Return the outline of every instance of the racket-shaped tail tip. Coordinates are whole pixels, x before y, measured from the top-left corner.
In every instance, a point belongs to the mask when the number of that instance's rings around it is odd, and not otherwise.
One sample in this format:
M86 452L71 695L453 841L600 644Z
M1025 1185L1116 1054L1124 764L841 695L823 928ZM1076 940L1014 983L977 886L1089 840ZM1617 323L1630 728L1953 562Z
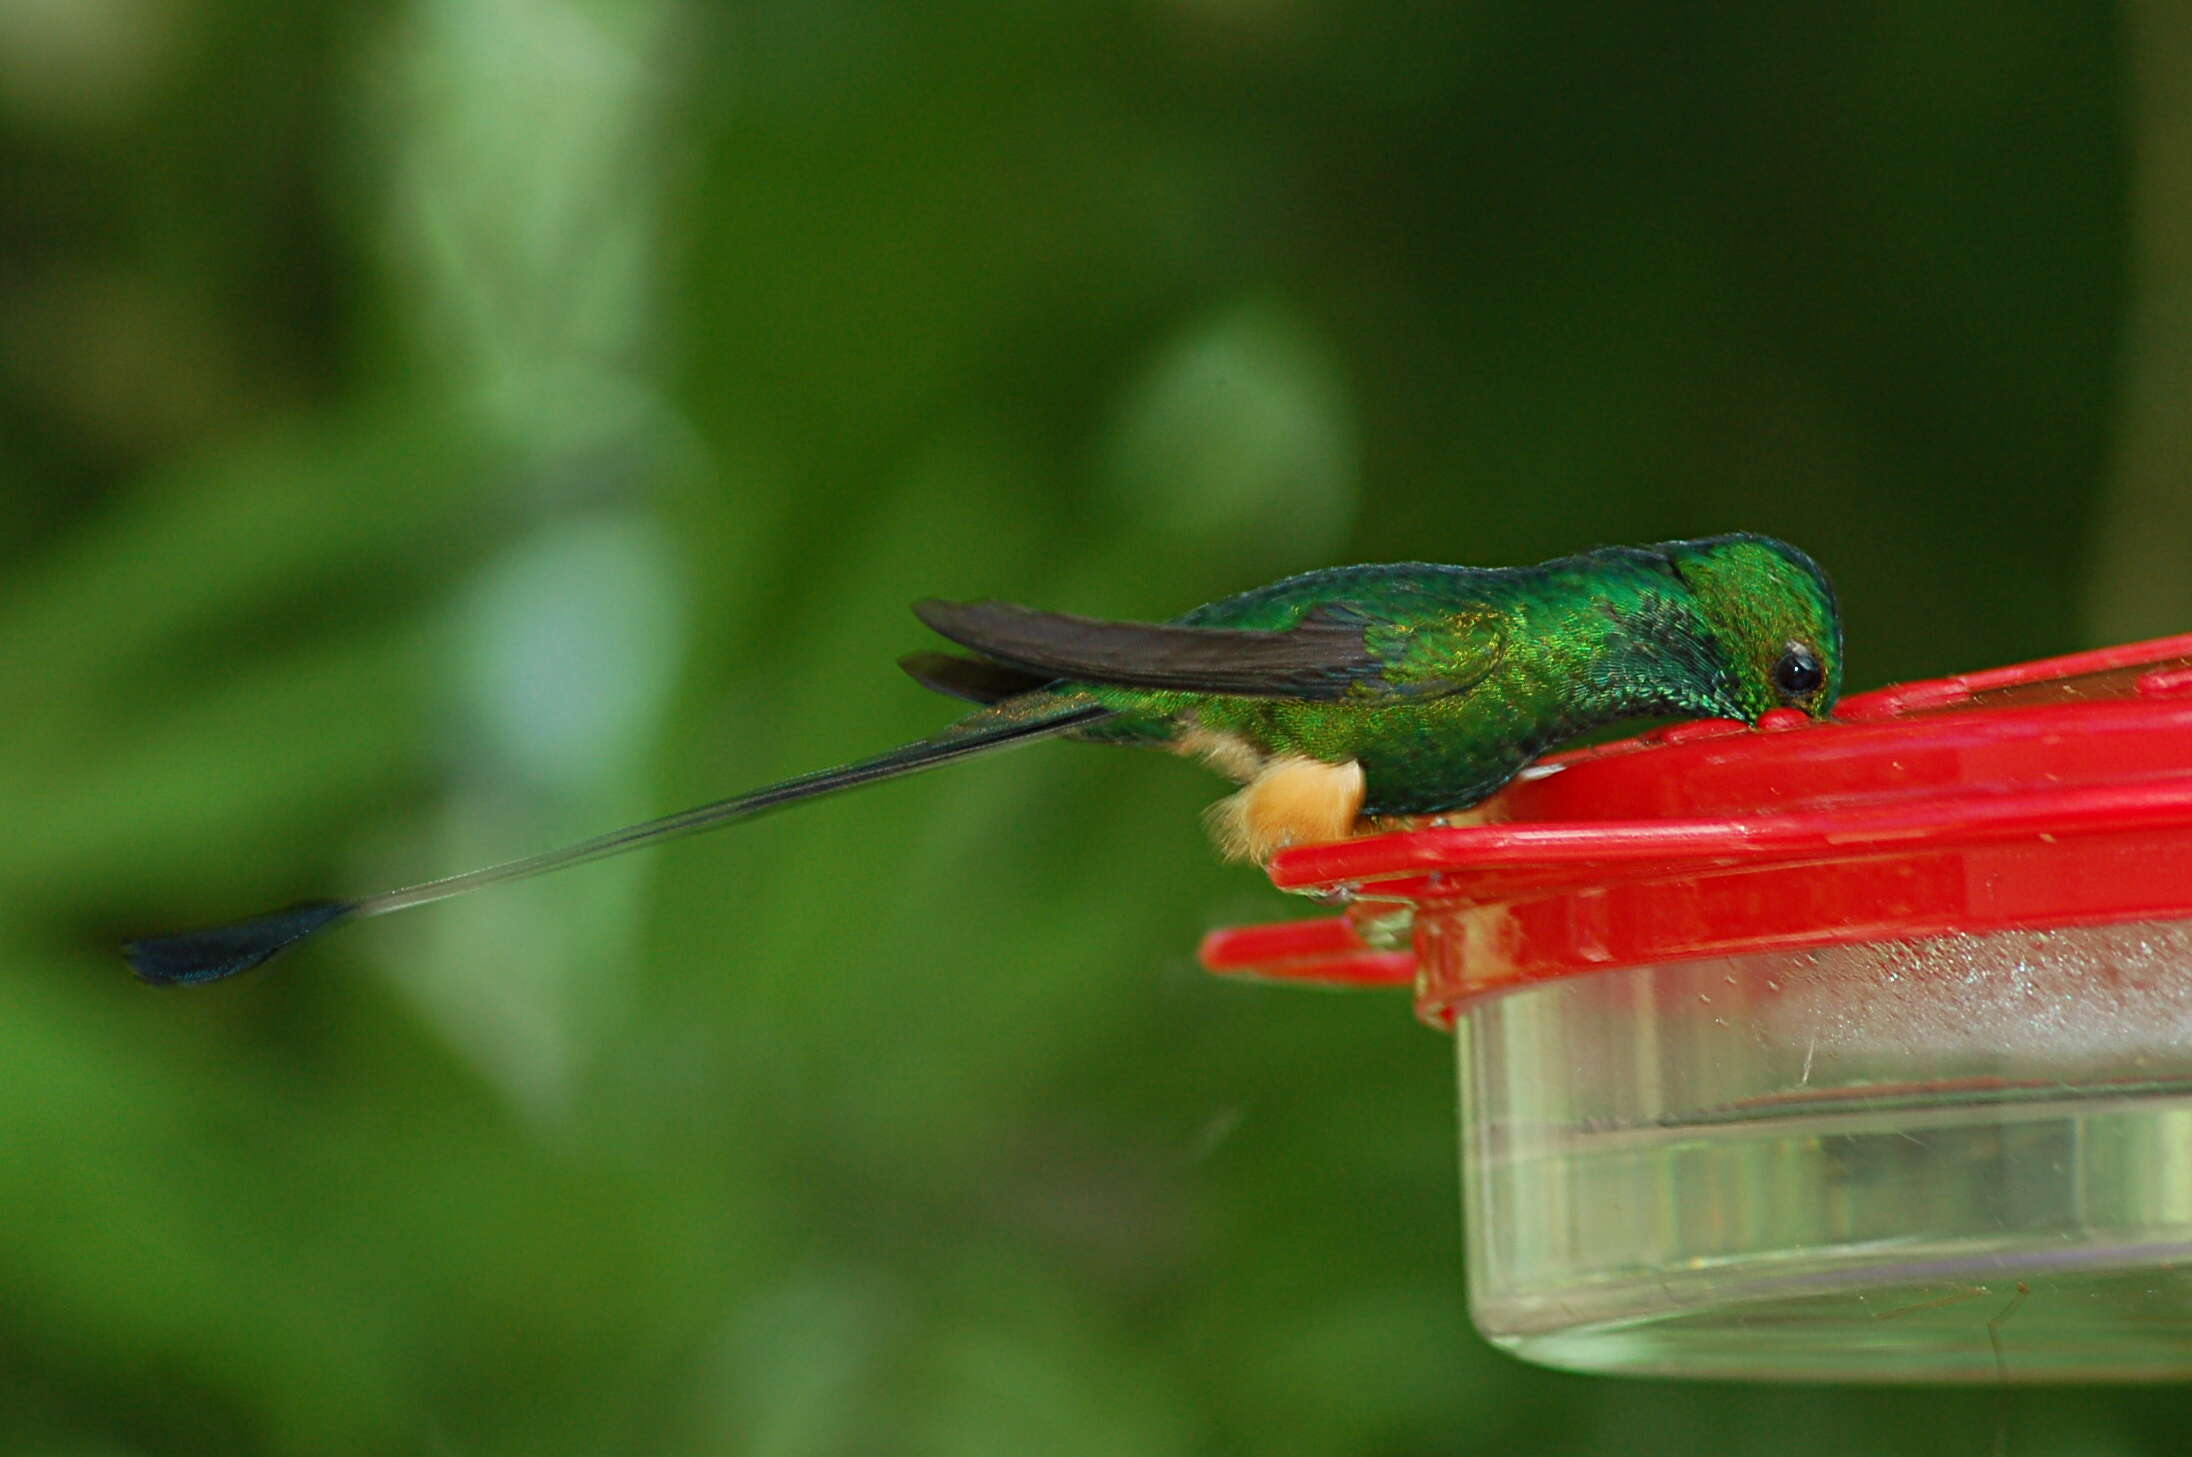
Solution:
M258 966L295 943L346 920L357 907L353 901L309 901L252 918L203 929L130 941L123 946L123 954L137 978L151 985L194 985L226 978Z

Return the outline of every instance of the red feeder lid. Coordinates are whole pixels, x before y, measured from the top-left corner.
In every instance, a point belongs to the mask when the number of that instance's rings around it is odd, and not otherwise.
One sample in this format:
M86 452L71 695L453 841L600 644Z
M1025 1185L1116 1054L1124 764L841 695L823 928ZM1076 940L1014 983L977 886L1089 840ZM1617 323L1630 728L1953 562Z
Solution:
M1459 823L1288 850L1271 867L1276 885L1349 901L1349 916L1216 932L1202 946L1209 970L1329 984L1415 984L1420 1013L1443 1026L1469 997L1535 980L1617 967L1861 941L2192 915L2192 634L1887 689L1845 699L1834 722L1815 725L1793 710L1769 714L1756 731L1726 720L1689 723L1546 759ZM1400 906L1415 908L1414 953L1373 950L1357 929Z

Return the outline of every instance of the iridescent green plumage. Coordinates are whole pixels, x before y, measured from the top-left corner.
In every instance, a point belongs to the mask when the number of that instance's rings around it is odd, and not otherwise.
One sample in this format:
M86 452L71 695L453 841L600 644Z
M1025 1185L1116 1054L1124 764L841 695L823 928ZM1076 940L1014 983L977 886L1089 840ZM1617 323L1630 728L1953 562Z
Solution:
M1046 736L1197 752L1250 788L1293 774L1295 797L1339 786L1341 813L1302 820L1344 835L1357 814L1437 813L1478 803L1552 746L1609 723L1644 717L1727 717L1753 721L1777 706L1825 716L1840 690L1841 632L1829 583L1807 556L1767 537L1735 535L1633 548L1605 548L1527 568L1483 569L1417 563L1315 571L1206 605L1165 624L1112 623L997 604L921 603L922 619L979 658L919 654L905 665L924 684L985 705L930 737L879 755L509 863L354 900L305 902L282 913L129 944L125 951L141 978L161 984L195 984L243 971L325 928L586 862L751 817L791 803ZM1291 830L1235 838L1235 851L1259 856L1291 838Z
M1773 707L1793 706L1823 717L1840 691L1841 634L1831 587L1807 556L1771 538L1736 535L1638 548L1605 548L1531 567L1487 569L1421 564L1347 567L1313 572L1203 606L1175 620L1175 626L1284 632L1319 611L1361 622L1364 647L1376 666L1332 699L1222 694L1067 680L1007 699L989 712L1021 719L1098 704L1114 716L1073 730L1070 736L1098 742L1168 744L1194 728L1243 740L1261 753L1363 765L1366 814L1431 813L1476 804L1550 747L1605 724L1644 717L1726 717L1753 721ZM1774 682L1775 667L1799 648L1817 662L1817 684L1795 691ZM959 641L1012 662L1026 649L969 631Z

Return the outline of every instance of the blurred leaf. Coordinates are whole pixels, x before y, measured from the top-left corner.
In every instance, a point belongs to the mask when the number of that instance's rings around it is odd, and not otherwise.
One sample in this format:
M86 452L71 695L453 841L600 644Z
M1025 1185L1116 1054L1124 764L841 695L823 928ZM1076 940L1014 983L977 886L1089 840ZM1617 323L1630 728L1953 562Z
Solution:
M1131 394L1112 449L1108 488L1131 529L1205 554L1238 558L1245 573L1298 570L1327 561L1353 523L1359 480L1354 423L1336 362L1295 319L1269 305L1244 305L1198 325L1163 351Z

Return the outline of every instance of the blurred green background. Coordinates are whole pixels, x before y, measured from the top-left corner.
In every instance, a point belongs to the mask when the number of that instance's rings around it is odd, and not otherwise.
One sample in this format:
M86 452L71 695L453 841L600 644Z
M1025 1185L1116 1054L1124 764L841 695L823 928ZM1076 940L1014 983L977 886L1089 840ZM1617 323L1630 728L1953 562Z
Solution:
M2183 1396L2162 1391L1901 1392L1609 1382L1526 1369L1480 1343L1462 1309L1448 1049L1395 1001L1213 983L1191 961L1204 929L1291 910L1255 873L1214 864L1196 822L1217 781L1156 758L1052 745L350 933L273 973L187 995L135 987L109 948L123 934L469 867L887 745L948 716L891 666L925 639L903 604L928 593L1156 617L1294 570L1351 560L1527 561L1590 545L1749 527L1804 544L1844 591L1853 688L2191 626L2192 48L2170 6L1935 3L1808 7L1198 0L1029 5L861 0L0 0L0 1190L0 1450L43 1453L1462 1454L2181 1452Z

